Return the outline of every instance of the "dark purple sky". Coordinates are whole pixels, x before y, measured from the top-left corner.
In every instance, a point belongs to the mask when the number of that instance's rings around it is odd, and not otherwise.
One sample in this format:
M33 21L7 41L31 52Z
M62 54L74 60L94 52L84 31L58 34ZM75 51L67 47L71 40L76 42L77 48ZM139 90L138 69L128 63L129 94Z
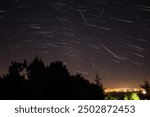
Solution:
M103 82L105 87L138 87L141 82L146 79L150 80L150 4L145 0L1 0L0 3L0 74L4 73L6 72L11 60L16 60L21 61L25 58L29 61L33 59L36 56L41 57L46 64L55 60L61 60L66 63L69 70L72 74L78 72L84 75L88 80L93 81L95 77L95 73L98 72L104 77Z

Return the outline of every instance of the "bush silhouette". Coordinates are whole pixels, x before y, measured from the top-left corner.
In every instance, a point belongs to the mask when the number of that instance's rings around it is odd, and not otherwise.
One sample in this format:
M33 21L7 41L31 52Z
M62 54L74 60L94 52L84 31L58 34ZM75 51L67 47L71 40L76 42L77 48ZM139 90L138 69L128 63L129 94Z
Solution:
M125 100L140 100L139 96L135 93L127 93L129 94L125 94L124 99Z
M62 61L55 61L46 66L45 65L43 61L37 57L29 64L28 65L25 59L23 63L15 62L11 62L11 64L9 68L8 73L1 76L0 79L0 88L1 94L0 99L104 99L104 92L102 84L100 83L100 79L98 79L98 82L94 84L95 83L90 83L88 80L84 79L84 77L77 73L76 75L70 75L67 68L63 63Z

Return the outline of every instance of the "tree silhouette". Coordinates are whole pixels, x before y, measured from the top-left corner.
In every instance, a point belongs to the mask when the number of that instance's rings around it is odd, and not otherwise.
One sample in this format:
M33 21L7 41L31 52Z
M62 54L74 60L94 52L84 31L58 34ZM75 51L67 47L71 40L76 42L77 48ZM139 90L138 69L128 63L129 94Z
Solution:
M150 85L148 81L146 80L145 79L144 84L140 85L141 88L145 89L146 93L146 99L150 99Z
M103 87L101 81L103 79L99 77L98 73L96 73L96 75L95 82L98 86Z
M24 80L25 79L25 75L21 75L21 72L25 69L27 64L26 60L25 59L23 63L15 62L17 61L12 61L10 67L9 65L8 73L2 76L2 79L11 80Z
M32 64L31 62L27 68L27 73L29 80L41 80L45 78L46 73L46 69L44 64L42 60L37 57L32 61Z
M57 61L50 63L50 65L48 67L48 69L49 77L57 79L65 79L69 77L70 75L66 67L66 65L64 65L62 61Z
M8 69L8 73L2 75L0 83L0 90L1 96L0 94L0 99L18 99L19 96L21 98L22 97L24 92L24 88L27 88L25 87L24 87L23 83L25 80L25 73L23 73L27 65L27 63L25 59L24 62L20 63L22 62L12 61L11 64Z
M96 75L95 82L98 88L96 89L99 89L100 95L101 93L101 98L104 99L105 97L103 85L101 81L102 79L102 77L99 77L98 73L96 73Z
M95 84L90 82L84 78L81 74L71 75L70 74L66 66L67 65L64 65L62 61L55 61L49 64L49 66L45 66L42 60L37 57L29 64L28 65L25 59L24 62L20 63L15 61L16 62L11 62L11 64L9 68L8 73L0 77L0 90L1 94L0 99L105 99L104 95L103 86L101 82L100 83L101 77L100 79L98 75L96 78L97 79ZM27 76L26 80L25 76Z

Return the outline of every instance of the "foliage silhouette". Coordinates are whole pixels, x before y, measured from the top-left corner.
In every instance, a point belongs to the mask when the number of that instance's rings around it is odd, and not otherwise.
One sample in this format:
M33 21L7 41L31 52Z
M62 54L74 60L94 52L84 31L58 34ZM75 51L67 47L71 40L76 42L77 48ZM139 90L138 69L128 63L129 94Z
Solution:
M139 96L135 93L127 93L126 95L125 93L124 100L140 100Z
M102 82L101 83L102 77L99 77L98 73L96 73L96 78L95 79L96 87L98 88L95 88L99 90L100 93L101 91L101 98L103 99L104 98L105 100L104 90Z
M45 78L46 73L46 69L44 64L42 60L37 57L33 60L32 64L31 62L27 68L27 75L30 81L31 80L39 80Z
M109 95L108 93L105 97L105 100L118 100L118 98L113 96L109 93Z
M63 79L68 78L70 75L66 67L66 65L62 64L64 63L60 61L56 61L51 63L50 64L48 67L48 73L49 77L57 79L61 79L59 78Z
M104 99L104 91L101 83L100 82L97 84L91 83L78 73L75 75L70 75L67 68L66 69L66 65L64 65L62 61L55 61L51 63L47 66L45 66L43 61L37 57L29 64L28 65L25 59L23 63L15 62L11 62L11 64L9 68L8 73L1 76L0 85L0 90L1 92L0 99Z
M150 98L150 83L149 82L145 80L144 82L145 83L139 86L144 89L145 89L146 93L145 98L149 100Z
M2 79L11 80L24 80L25 79L25 75L21 75L21 72L26 68L27 64L26 60L25 59L23 63L15 62L17 61L12 61L10 67L9 65L8 73L4 75L1 77Z

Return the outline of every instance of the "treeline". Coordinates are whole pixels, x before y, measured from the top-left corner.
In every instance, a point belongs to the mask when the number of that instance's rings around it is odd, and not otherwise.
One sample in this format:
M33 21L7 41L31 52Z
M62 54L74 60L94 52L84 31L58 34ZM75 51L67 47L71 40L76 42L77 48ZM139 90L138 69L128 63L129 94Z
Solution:
M101 78L97 75L95 79L95 83L92 83L85 79L84 78L81 74L71 75L66 67L66 65L64 65L62 61L55 61L46 66L42 60L37 57L32 61L29 65L25 59L23 62L12 61L11 64L8 69L8 73L4 74L0 77L0 99L96 99L100 100L105 99L104 91L103 86L101 82Z

